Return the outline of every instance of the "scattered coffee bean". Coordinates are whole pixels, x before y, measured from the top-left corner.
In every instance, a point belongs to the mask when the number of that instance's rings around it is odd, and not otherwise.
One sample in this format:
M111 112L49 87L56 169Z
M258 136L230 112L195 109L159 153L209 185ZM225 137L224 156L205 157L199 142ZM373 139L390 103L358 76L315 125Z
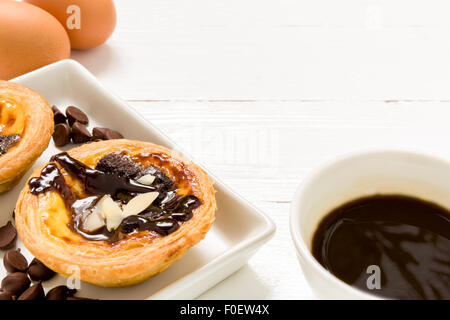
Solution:
M66 110L66 114L68 121L71 126L76 122L78 122L82 124L87 125L89 122L87 115L81 110L78 108L74 106L68 106Z
M80 109L74 106L67 107L65 116L56 106L52 106L54 116L55 128L53 135L53 139L57 147L63 146L69 143L71 138L73 143L82 143L93 142L103 140L120 139L124 138L122 134L114 130L108 128L94 127L91 134L86 127L89 122L88 116ZM65 122L67 121L69 125Z
M51 278L55 275L55 272L47 267L42 262L35 258L34 258L30 264L28 268L28 273L30 277L33 281L43 281L47 280Z
M0 228L0 249L5 249L12 245L14 242L16 238L17 234L17 232L15 228L10 221L6 224L6 225Z
M15 272L8 275L2 280L1 285L1 289L10 293L14 295L18 296L22 293L30 286L31 282L28 277L27 274L20 272Z
M0 300L14 300L15 298L15 296L8 292L4 291L0 291Z
M77 290L75 289L70 289L66 286L65 285L61 285L56 287L47 292L46 299L49 300L65 300L71 297L75 294Z
M52 136L56 146L59 147L63 146L69 143L71 138L71 131L69 125L65 123L60 123L55 125L54 132Z
M54 122L56 126L56 124L65 123L66 121L66 117L56 106L52 106L52 109L54 117Z
M118 139L122 139L124 138L123 135L116 131L111 129L109 129L106 131L105 138L107 140Z
M84 143L90 141L92 136L91 135L89 131L87 130L86 126L81 123L77 121L72 126L72 141L75 143Z
M30 287L21 294L18 298L18 300L40 300L45 298L45 295L43 287L41 282L38 282Z
M92 131L92 134L93 140L98 140L96 139L102 140L106 140L106 132L108 129L109 128L94 127Z
M8 272L18 272L16 271L24 272L26 271L28 267L28 263L25 257L21 254L20 249L15 249L17 250L8 250L4 256L3 261L5 267Z
M122 139L123 137L123 135L116 131L108 128L106 128L94 127L92 133L93 139L107 140L116 139Z

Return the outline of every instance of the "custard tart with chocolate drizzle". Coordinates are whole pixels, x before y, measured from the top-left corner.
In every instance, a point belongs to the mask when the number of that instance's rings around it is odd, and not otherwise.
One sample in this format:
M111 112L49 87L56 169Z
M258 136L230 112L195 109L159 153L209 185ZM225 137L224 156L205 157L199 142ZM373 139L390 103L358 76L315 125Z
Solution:
M77 269L82 280L96 285L111 287L136 284L164 270L184 255L187 250L203 239L214 221L216 206L215 193L212 182L201 168L181 155L161 146L145 142L119 139L89 143L52 157L49 163L35 170L19 197L15 210L15 219L18 233L24 244L34 256L54 271L69 277Z
M10 190L20 179L47 147L53 132L53 128L54 124L52 111L46 100L38 93L21 85L14 83L0 80L0 193Z

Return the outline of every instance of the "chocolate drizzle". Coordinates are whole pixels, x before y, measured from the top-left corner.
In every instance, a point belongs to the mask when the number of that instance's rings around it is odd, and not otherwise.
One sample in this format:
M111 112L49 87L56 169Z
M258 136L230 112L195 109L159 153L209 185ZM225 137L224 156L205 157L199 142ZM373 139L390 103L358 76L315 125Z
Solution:
M63 152L52 157L51 161L54 161L61 165L69 174L75 177L84 183L85 191L90 194L108 194L115 195L117 192L122 191L141 193L155 191L156 187L141 184L131 179L112 173L107 173L94 169L92 169L75 159L71 157L65 152Z
M75 197L73 193L66 183L60 171L56 165L52 163L48 163L43 169L40 176L38 177L31 178L29 182L28 182L31 193L35 195L51 190L59 192L61 196L64 200L67 206L70 206L75 201Z
M140 231L152 231L164 236L176 231L180 226L179 224L192 218L192 211L201 205L201 201L193 195L179 196L173 181L162 172L153 166L145 168L134 162L126 155L114 153L107 155L101 159L94 170L64 152L51 157L52 162L45 166L39 177L32 178L29 182L30 192L35 195L51 190L59 192L72 214L72 218L69 227L89 240L102 240L114 242L122 239L128 234ZM93 209L103 195L110 195L114 200L118 200L125 204L138 194L155 191L160 193L155 202L138 215L133 215L125 218L116 230L108 231L106 226L92 232L83 231L83 220ZM68 174L82 182L85 193L89 196L78 199L67 184L56 164L60 165ZM152 185L146 185L139 183L133 179L149 173L156 177Z

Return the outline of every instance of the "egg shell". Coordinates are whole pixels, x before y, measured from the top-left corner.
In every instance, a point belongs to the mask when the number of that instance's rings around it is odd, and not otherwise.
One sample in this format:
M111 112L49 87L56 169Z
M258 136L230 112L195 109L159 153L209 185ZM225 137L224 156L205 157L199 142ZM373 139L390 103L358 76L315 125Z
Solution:
M88 49L102 44L110 37L114 30L116 25L116 10L113 0L24 0L43 9L51 14L59 20L66 30L70 39L72 49Z
M10 0L0 0L0 79L7 80L62 59L70 58L70 44L68 36L65 30L59 22L51 15L45 11L39 8L29 4Z

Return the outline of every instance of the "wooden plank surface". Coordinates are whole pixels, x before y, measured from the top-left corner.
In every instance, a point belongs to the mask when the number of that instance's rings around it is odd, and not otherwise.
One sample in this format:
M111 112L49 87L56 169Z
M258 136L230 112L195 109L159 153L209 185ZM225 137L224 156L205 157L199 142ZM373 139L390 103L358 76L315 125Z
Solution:
M116 0L119 21L116 32L107 44L93 50L73 52L72 57L82 63L107 86L160 128L192 155L207 166L233 188L273 218L278 228L275 237L251 259L247 266L200 297L214 299L244 298L285 299L310 299L314 297L300 270L290 238L288 225L289 203L295 190L307 172L319 163L343 153L364 148L397 147L422 150L450 157L448 145L450 109L450 26L448 1L403 0L391 1L361 0L318 0L314 1L278 0L177 1L173 0L134 1Z

